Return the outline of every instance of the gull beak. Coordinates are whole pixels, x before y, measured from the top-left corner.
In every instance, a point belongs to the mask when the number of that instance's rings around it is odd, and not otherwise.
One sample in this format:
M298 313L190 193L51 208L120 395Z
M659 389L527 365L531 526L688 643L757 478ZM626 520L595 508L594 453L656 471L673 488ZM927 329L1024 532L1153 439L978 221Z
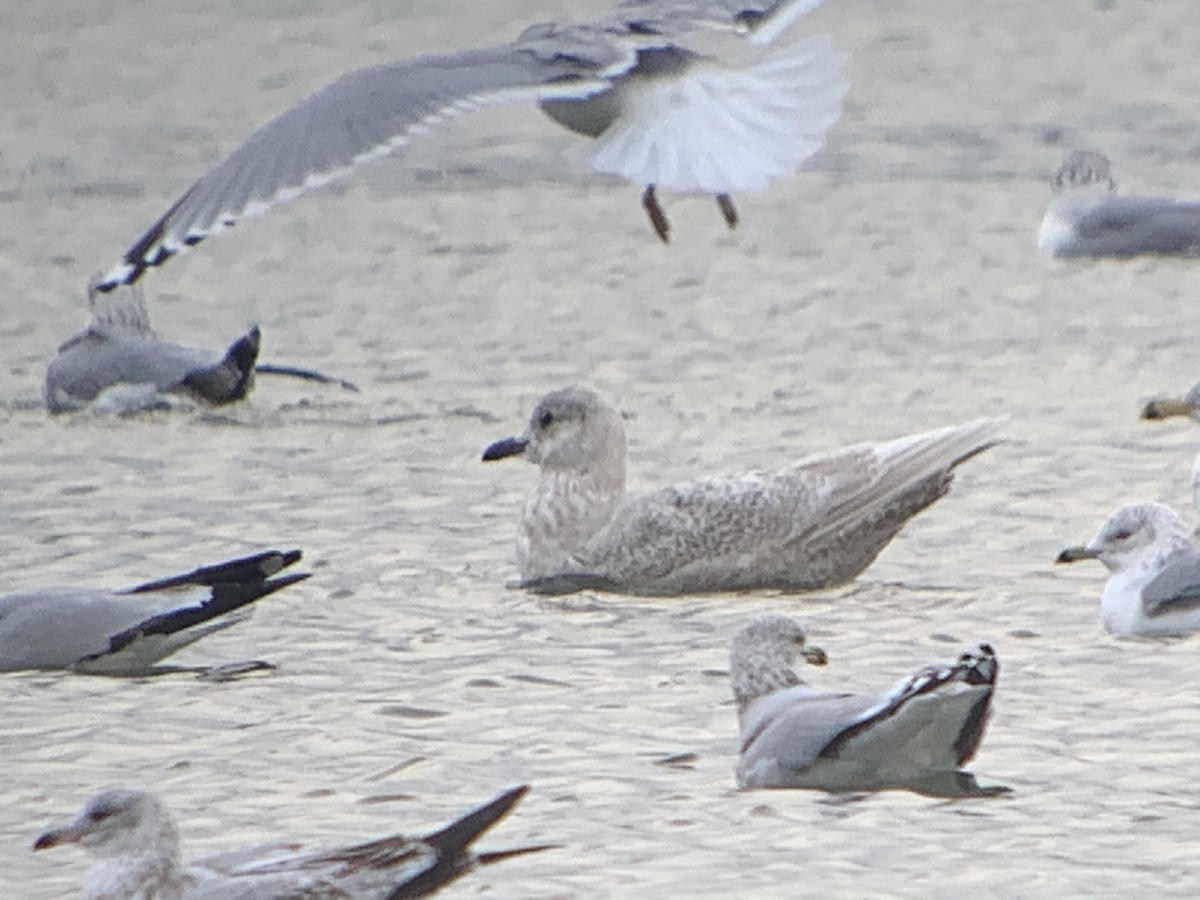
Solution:
M1072 546L1063 549L1056 559L1056 563L1072 563L1082 560L1099 558L1099 553L1095 550L1087 546Z
M528 441L523 438L508 437L494 442L485 449L482 456L482 461L487 462L522 454L528 445Z
M1140 418L1144 420L1160 420L1176 416L1190 416L1193 411L1191 406L1180 398L1156 398L1147 402L1141 411Z
M36 851L53 848L66 843L78 842L82 835L82 831L75 823L50 829L41 834L34 842L32 849Z
M824 666L827 662L827 654L822 648L814 646L803 646L800 651L802 658L808 663L817 666Z

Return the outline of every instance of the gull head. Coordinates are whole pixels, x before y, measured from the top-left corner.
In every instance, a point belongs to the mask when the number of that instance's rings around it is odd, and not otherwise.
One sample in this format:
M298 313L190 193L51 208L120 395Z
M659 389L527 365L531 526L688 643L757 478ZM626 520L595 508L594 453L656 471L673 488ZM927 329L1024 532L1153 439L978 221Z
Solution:
M792 669L798 655L812 665L824 665L828 658L821 648L808 645L805 631L799 623L788 617L780 615L768 615L753 619L736 634L731 643L730 653L732 689L740 711L756 698L803 683Z
M1100 188L1112 192L1116 187L1109 160L1104 153L1094 150L1076 150L1068 153L1051 181L1052 190L1057 193L1067 190L1090 188Z
M1143 406L1139 418L1146 420L1161 420L1177 416L1187 416L1200 422L1200 383L1196 383L1182 398L1176 397L1160 397L1152 399Z
M1064 548L1056 559L1057 563L1069 563L1087 559L1098 559L1112 572L1120 572L1137 565L1148 558L1154 560L1189 542L1191 532L1178 514L1168 506L1156 503L1125 505L1113 513L1087 545Z
M540 399L534 409L524 435L500 439L486 448L482 457L485 462L518 455L548 471L562 471L574 474L599 474L623 486L626 449L624 426L618 411L604 401L592 389L574 386L551 392Z
M48 849L68 843L77 843L98 859L144 854L148 847L160 846L165 840L174 846L177 842L175 831L168 812L152 793L135 789L117 788L103 791L92 798L74 821L48 830L38 837L33 846L34 850Z

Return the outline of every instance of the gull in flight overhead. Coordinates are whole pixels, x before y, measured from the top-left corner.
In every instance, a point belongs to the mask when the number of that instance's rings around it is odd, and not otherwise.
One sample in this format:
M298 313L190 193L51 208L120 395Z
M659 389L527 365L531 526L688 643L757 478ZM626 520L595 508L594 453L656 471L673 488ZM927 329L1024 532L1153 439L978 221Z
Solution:
M187 191L132 246L97 286L102 292L136 281L145 271L241 220L344 174L358 164L389 153L432 125L474 108L507 101L535 100L546 114L571 131L597 139L593 167L645 186L643 202L657 235L666 242L669 226L658 200L657 190L714 195L730 228L738 221L731 194L761 190L774 180L790 176L822 146L827 131L839 117L847 86L846 57L825 34L775 46L771 42L798 18L822 4L823 0L627 0L593 23L533 25L509 44L445 55L415 58L351 71L266 123ZM741 65L711 54L705 46L717 31L734 36L738 50L755 58Z
M122 590L79 587L45 588L0 595L0 671L67 669L91 674L138 675L149 673L154 664L204 636L242 621L250 611L245 607L263 597L310 577L308 573L277 575L301 559L300 550L263 552Z
M300 900L304 898L354 898L386 900L427 896L475 866L550 847L544 845L477 855L469 849L473 841L503 818L529 789L526 785L508 790L440 830L417 839L397 835L331 850L303 853L296 844L275 844L229 852L185 866L180 863L178 833L166 806L151 792L125 788L109 789L93 797L74 821L48 830L37 838L32 849L43 850L69 843L77 843L98 859L86 876L81 899L140 898L159 900Z
M1115 511L1086 545L1067 547L1057 557L1057 563L1071 563L1087 559L1098 559L1110 572L1101 597L1101 614L1104 627L1113 634L1150 636L1180 634L1200 629L1200 553L1191 530L1172 508L1158 503L1128 504Z
M285 375L326 383L336 383L349 390L358 391L354 385L306 369L256 363L262 336L256 325L223 352L183 345L159 338L151 328L140 286L123 286L106 294L92 286L88 289L90 318L86 328L63 343L48 365L42 390L48 412L59 413L87 408L97 412L125 413L161 406L168 394L182 395L209 406L222 406L245 398L252 390L256 373Z
M1200 253L1200 202L1161 197L1118 194L1108 158L1101 151L1088 150L1070 152L1050 183L1054 193L1043 219L1038 236L1038 248L1044 254L1055 257L1110 257L1125 258L1140 255L1195 255Z
M912 517L948 492L956 466L995 444L1002 419L984 419L878 444L861 444L808 457L777 471L712 477L644 493L625 492L626 440L621 414L589 388L571 387L548 393L536 405L524 435L495 442L483 452L484 462L518 455L540 467L539 479L527 502L519 525L517 554L522 586L549 593L593 589L657 595L757 589L811 590L846 583L863 571Z
M770 615L754 619L740 630L731 643L731 680L739 718L741 748L736 777L740 788L811 788L837 792L899 788L949 795L1001 793L1005 788L980 788L962 767L974 757L983 738L998 672L998 660L988 643L964 652L954 664L925 666L884 691L861 694L818 690L805 684L792 669L797 653L810 663L825 665L825 651L807 645L804 629L786 616Z

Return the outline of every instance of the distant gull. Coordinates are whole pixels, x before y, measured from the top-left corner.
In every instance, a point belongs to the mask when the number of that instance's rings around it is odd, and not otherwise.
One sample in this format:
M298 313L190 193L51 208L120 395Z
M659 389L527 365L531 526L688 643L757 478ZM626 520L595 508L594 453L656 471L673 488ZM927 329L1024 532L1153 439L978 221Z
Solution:
M1123 506L1113 513L1087 545L1066 547L1057 558L1058 563L1070 563L1086 559L1099 559L1111 572L1101 595L1101 612L1104 627L1113 634L1150 636L1186 633L1200 628L1200 550L1194 541L1192 531L1174 510L1164 504L1144 503Z
M1131 257L1145 254L1172 255L1195 255L1200 253L1200 202L1161 197L1117 194L1109 160L1101 151L1087 150L1070 152L1051 182L1054 193L1039 230L1038 247L1043 254L1056 257Z
M904 788L930 793L954 795L1003 792L1004 788L979 788L970 774L960 770L977 753L987 723L999 665L991 646L983 643L961 655L955 664L926 666L882 692L865 694L821 691L807 686L792 669L797 653L813 664L825 665L825 652L806 645L804 629L795 621L784 616L772 615L756 618L740 630L731 643L731 681L739 718L741 748L736 778L740 788L811 788L832 791L849 791Z
M0 671L69 669L92 674L137 675L149 673L154 664L200 638L243 620L252 602L309 577L308 573L276 575L302 558L299 550L265 552L122 590L79 587L44 588L0 595Z
M523 586L547 592L595 589L659 595L756 589L810 590L846 583L863 571L911 517L947 493L956 466L995 444L1002 419L984 419L878 444L861 444L812 456L774 472L711 477L646 493L628 494L625 489L626 441L621 414L588 388L570 387L547 394L536 405L524 436L496 441L483 452L485 462L519 455L540 467L540 477L526 505L519 526L517 556Z
M1200 382L1191 387L1183 397L1156 397L1145 404L1141 412L1141 419L1159 421L1178 416L1186 416L1196 421L1200 421ZM1193 507L1197 516L1196 534L1200 534L1200 453L1194 460L1190 476L1193 499Z
M342 175L356 165L388 154L431 126L477 107L530 99L561 126L598 140L592 166L646 187L642 200L657 234L666 242L669 226L657 198L656 190L714 195L730 228L738 221L730 194L764 189L771 181L792 175L818 149L840 113L847 86L845 55L823 34L771 50L762 49L798 18L819 6L824 0L694 0L628 0L593 23L531 25L511 44L371 66L349 72L265 124L183 194L131 248L98 286L102 292L137 280L144 271L252 215ZM741 36L716 56L708 46L719 33Z
M527 785L511 789L440 830L417 839L397 835L332 850L302 853L297 844L275 844L224 853L185 867L181 864L177 830L167 809L159 799L147 791L124 788L109 789L94 796L73 822L48 830L37 838L32 849L41 850L76 842L98 860L87 874L80 897L86 900L109 898L154 898L158 900L298 900L302 898L378 898L382 900L427 896L475 866L548 847L540 846L475 855L469 845L505 816L528 790Z
M140 286L123 287L108 294L94 288L89 288L90 321L85 329L62 344L47 368L43 389L46 406L52 414L89 408L96 412L125 413L161 406L168 394L183 395L210 406L225 405L245 398L253 387L255 373L285 375L338 385L357 392L355 385L304 369L256 363L262 335L256 325L223 352L192 347L161 339L152 330Z

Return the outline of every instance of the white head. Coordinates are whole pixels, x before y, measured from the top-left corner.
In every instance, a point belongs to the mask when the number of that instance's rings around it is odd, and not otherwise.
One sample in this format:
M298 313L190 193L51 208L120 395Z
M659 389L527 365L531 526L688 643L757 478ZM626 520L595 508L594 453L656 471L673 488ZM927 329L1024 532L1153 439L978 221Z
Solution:
M1191 532L1180 516L1168 506L1156 503L1125 505L1113 513L1088 544L1082 547L1068 547L1059 554L1058 562L1074 562L1083 559L1098 559L1112 572L1121 572L1148 559L1156 560L1177 548L1189 544Z
M77 843L94 856L101 859L168 853L173 859L179 851L177 834L169 813L159 800L151 793L137 789L117 788L103 791L92 798L75 820L68 824L50 829L37 838L33 849L42 850L68 843Z
M541 398L534 409L525 433L520 438L506 438L492 444L484 452L484 461L490 461L520 454L528 461L538 465L545 471L560 471L580 475L589 474L610 488L623 489L625 478L626 444L624 428L619 412L588 388L573 386L552 392Z
M828 659L821 648L807 646L804 628L793 619L780 615L768 615L753 619L733 637L730 652L732 690L740 712L744 711L748 704L759 697L801 684L801 680L792 669L798 654L813 665L824 665Z

